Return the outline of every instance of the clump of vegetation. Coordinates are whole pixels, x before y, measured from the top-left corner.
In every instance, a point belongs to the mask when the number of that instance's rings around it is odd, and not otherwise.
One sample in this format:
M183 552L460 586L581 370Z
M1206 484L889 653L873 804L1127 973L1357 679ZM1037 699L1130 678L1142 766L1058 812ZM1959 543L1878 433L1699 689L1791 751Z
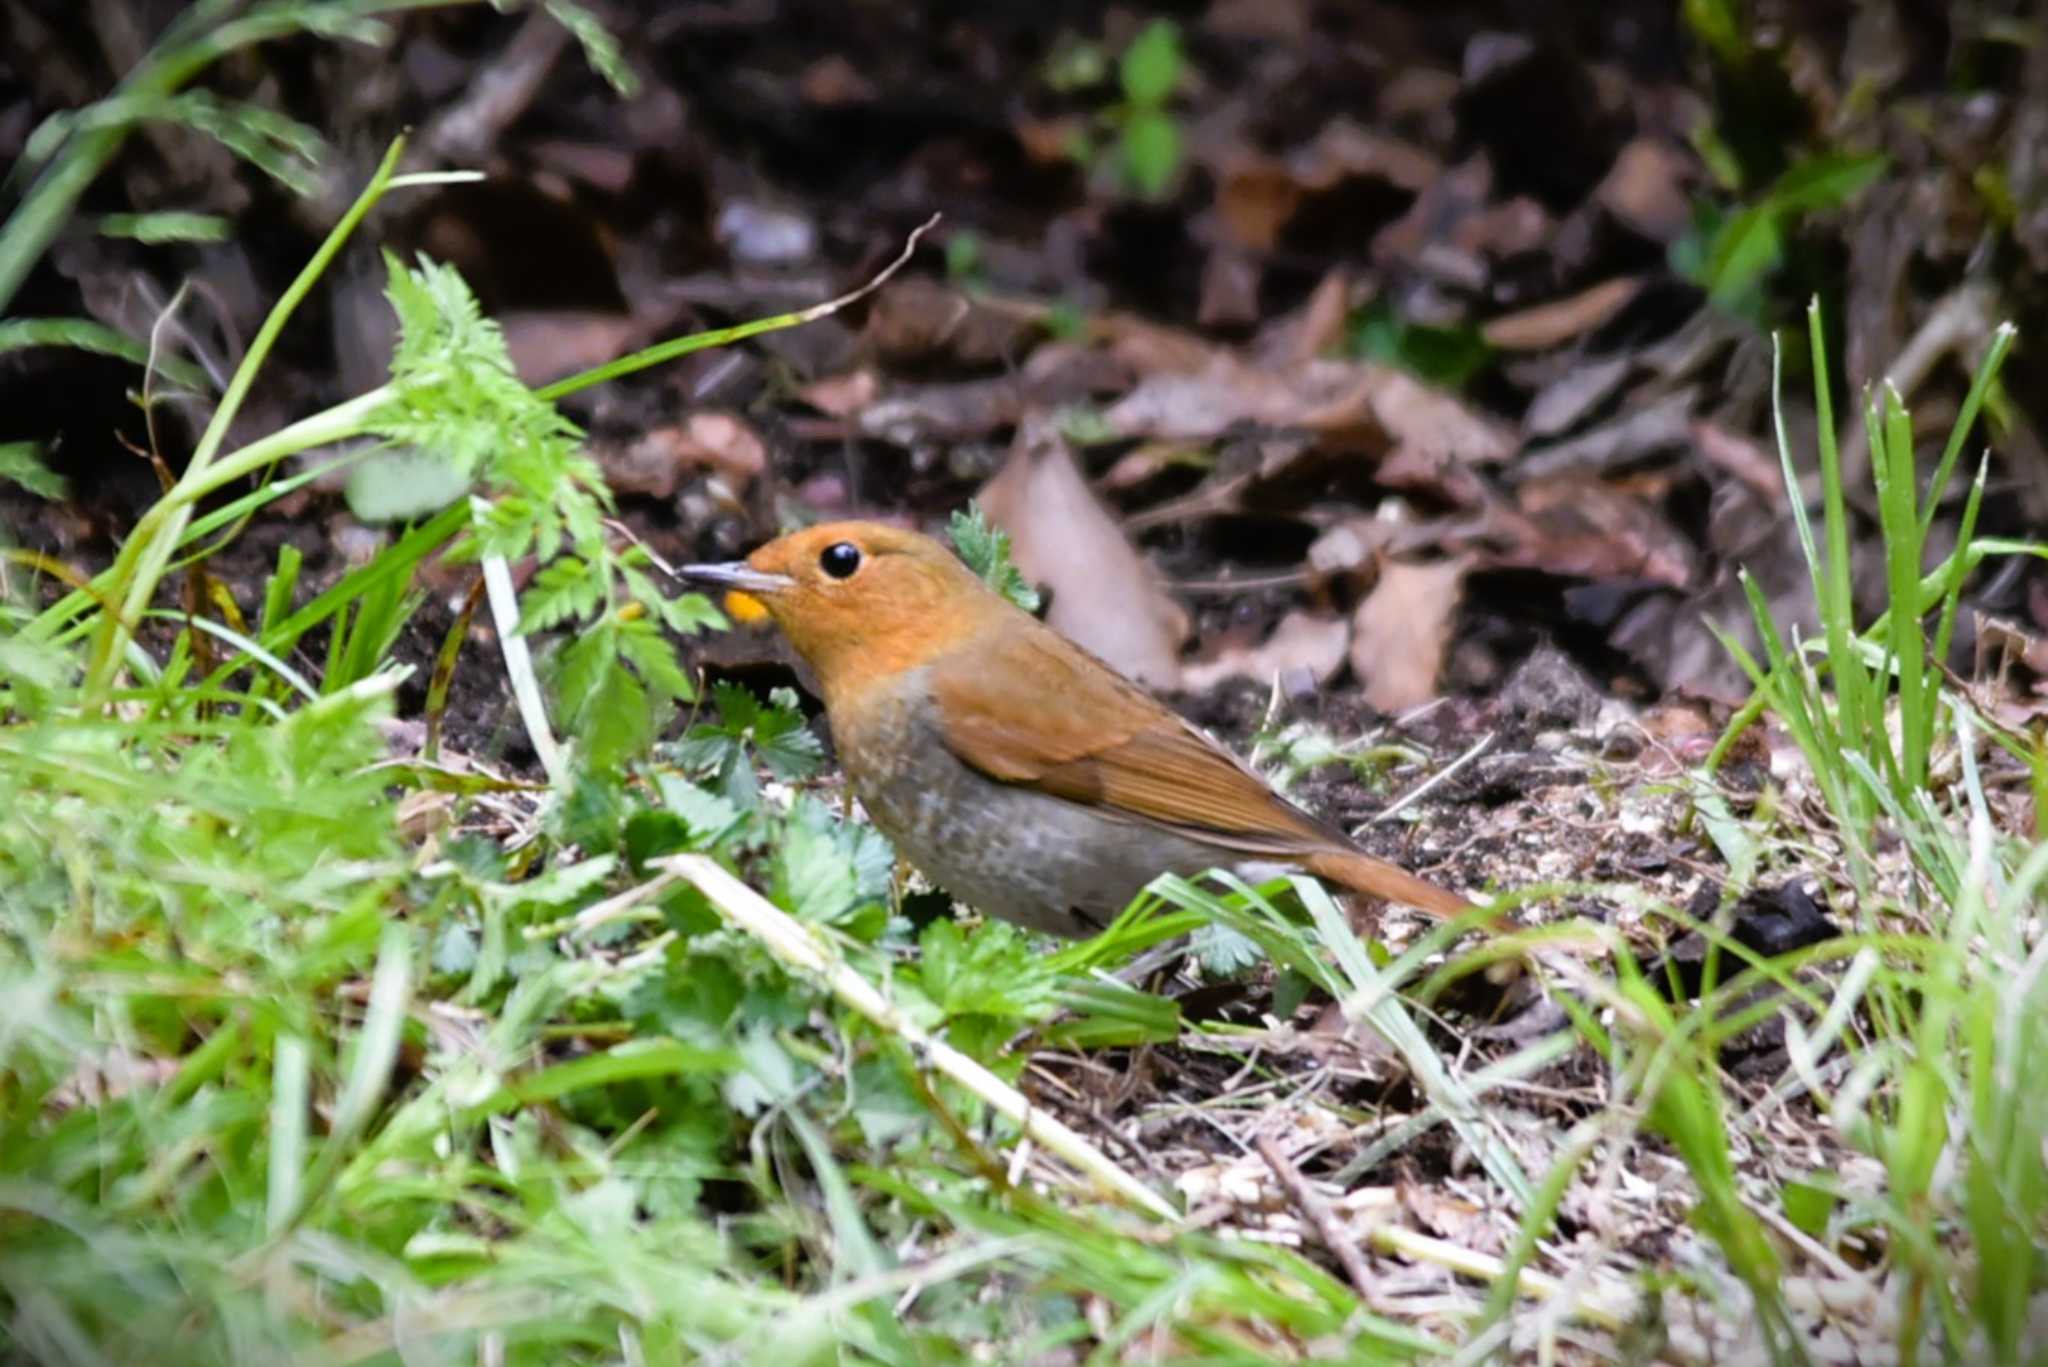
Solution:
M1880 388L1866 413L1890 611L1862 622L1849 595L1849 507L1817 312L1810 321L1820 440L1812 473L1779 434L1786 488L1814 487L1820 523L1793 499L1822 629L1816 641L1780 630L1756 594L1755 697L1687 789L1738 878L1828 866L1849 933L1787 957L1761 958L1715 918L1638 908L1713 950L1699 1000L1677 1002L1610 925L1566 920L1445 959L1457 926L1390 951L1310 881L1263 888L1162 879L1099 938L1054 948L1008 925L956 921L905 895L891 849L845 809L796 694L705 686L677 665L674 641L724 621L609 522L611 496L556 398L623 373L829 312L838 303L671 342L535 392L515 378L500 334L456 271L430 259L384 263L400 339L388 382L239 447L229 434L285 333L367 213L386 196L450 178L400 175L396 145L227 376L191 459L98 575L0 547L0 1266L0 1326L12 1355L35 1361L676 1361L708 1355L912 1362L1179 1353L1211 1360L1471 1358L1578 1323L1647 1358L1691 1353L1682 1305L1748 1323L1772 1359L1794 1363L1841 1304L1877 1322L1899 1359L2022 1360L2048 1278L2048 1099L2025 1072L2048 1042L2047 955L2037 924L2048 851L1997 821L1983 770L1997 746L2048 796L2042 740L1985 717L1943 672L1964 581L1986 558L2045 552L1976 534L1985 474L1967 484L1955 546L1933 562L1930 529L2013 339L1997 333L1924 487L1903 402ZM1341 1190L1446 1134L1443 1187L1482 1182L1507 1234L1490 1254L1419 1234L1377 1209L1351 1242L1297 1170L1303 1221L1347 1276L1285 1245L1180 1224L1221 1162L1170 1173L1063 1077L1024 1075L1056 1054L1152 1048L1173 1068L1217 1065L1218 1086L1173 1119L1257 1148L1268 1115L1341 1134L1349 1157L1317 1175ZM372 37L372 5L292 0L176 28L128 104L54 128L29 224L0 232L0 299L109 150L98 134L142 117L183 117L288 173L306 151L296 128L177 93L199 60L277 31ZM286 458L323 447L421 474L431 496L394 504L363 478L353 506L399 527L380 553L315 593L286 547L250 620L171 595L256 514L318 473L282 474ZM501 774L449 752L432 732L471 619L460 613L437 655L424 748L390 743L419 570L435 558L476 567L471 609L490 611L539 775ZM1163 22L1121 54L1114 158L1134 193L1163 193L1180 156L1169 105L1184 59ZM1429 1009L1462 977L1499 963L1547 989L1569 1027L1469 1055ZM1704 253L1732 297L1754 285L1792 221L1866 172L1784 166ZM1627 1281L1602 1267L1615 1233L1566 1216L1626 1181L1684 1193L1665 1264ZM1300 1005L1333 1002L1335 1050L1360 1026L1416 1103L1400 1124L1381 1124L1378 1073L1276 1068ZM1148 976L1186 935L1208 976L1271 972L1270 1020L1188 1019ZM1361 1247L1462 1275L1470 1299L1419 1328L1390 1319L1357 1267ZM1738 731L1776 726L1800 751L1787 791L1738 814L1711 781ZM1286 779L1338 762L1377 777L1405 754L1273 727L1260 748ZM1487 356L1382 317L1361 323L1355 346L1468 376ZM75 320L14 320L0 343L98 345L198 388L198 373ZM951 528L962 557L1021 607L1036 606L999 533L972 509ZM1731 1039L1785 1013L1784 1075L1739 1091L1720 1063ZM1568 1061L1594 1084L1565 1098L1547 1148L1511 1108ZM0 475L60 496L32 449L0 447ZM162 219L106 229L194 237L226 225ZM561 3L550 6L603 62L603 36ZM541 562L515 594L511 562Z
M1121 98L1098 114L1089 128L1076 128L1068 145L1069 156L1096 173L1114 176L1124 188L1143 199L1159 199L1171 186L1183 160L1181 130L1169 106L1186 66L1178 27L1168 19L1154 19L1129 42L1115 63L1116 89ZM1110 62L1099 44L1078 40L1067 43L1047 62L1046 84L1059 93L1097 90L1109 83Z
M994 1152L1018 1133L1042 1134L1065 1163L1157 1215L1169 1205L1081 1140L1066 1145L1010 1088L1033 1039L1108 1048L1176 1037L1173 1004L1103 974L1191 921L1152 905L1105 939L1049 959L1010 926L915 925L898 910L890 849L816 790L819 751L791 697L721 687L675 745L655 744L675 703L700 701L666 639L722 620L702 596L666 592L642 548L610 535L608 493L550 395L819 311L672 342L537 395L514 379L498 331L446 265L387 261L401 338L386 385L235 450L224 435L277 338L380 196L442 178L396 176L399 146L272 313L183 475L140 520L113 566L45 605L35 576L10 573L0 619L0 981L14 1006L0 1044L0 1289L11 1345L34 1360L353 1361L417 1349L527 1361L672 1359L723 1350L805 1359L841 1349L901 1362L977 1341L1045 1351L1090 1331L1078 1288L1140 1329L1170 1314L1186 1339L1221 1351L1257 1322L1306 1341L1340 1332L1408 1354L1430 1341L1375 1317L1298 1256L1189 1235L1162 1242L1113 1210L1062 1200ZM293 552L281 552L259 619L240 628L155 606L166 580L299 481L275 478L215 509L207 502L296 453L354 438L351 459L401 459L441 470L446 506L403 509L411 524L371 561L308 597ZM413 574L433 555L481 563L525 722L546 772L546 787L386 750ZM1030 601L999 537L975 513L955 524L960 547L1008 595ZM527 554L545 565L514 603L505 564ZM735 928L765 906L784 938ZM1035 1290L1022 1300L977 1292L1022 1278ZM734 870L767 894L758 898L704 870ZM535 666L525 642L556 641Z

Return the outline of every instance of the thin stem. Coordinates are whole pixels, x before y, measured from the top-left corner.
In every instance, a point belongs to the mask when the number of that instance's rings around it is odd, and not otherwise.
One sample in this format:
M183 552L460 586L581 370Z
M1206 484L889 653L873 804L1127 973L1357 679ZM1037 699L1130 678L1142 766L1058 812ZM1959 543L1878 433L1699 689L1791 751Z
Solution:
M230 382L179 483L145 515L117 558L110 595L118 609L104 618L96 634L86 673L84 696L88 706L104 699L117 670L122 646L156 590L199 497L230 477L208 469L284 326L372 206L382 196L397 168L406 140L395 138L368 184L274 306ZM242 474L262 466L249 463L249 453L266 448L260 441L243 450Z

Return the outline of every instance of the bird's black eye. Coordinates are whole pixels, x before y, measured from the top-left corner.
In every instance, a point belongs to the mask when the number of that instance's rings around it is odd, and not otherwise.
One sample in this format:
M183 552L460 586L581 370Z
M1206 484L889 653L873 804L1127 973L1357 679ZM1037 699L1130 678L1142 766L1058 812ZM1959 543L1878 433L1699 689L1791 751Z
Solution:
M836 579L846 579L859 568L862 558L860 550L851 542L839 542L828 546L820 555L820 566L827 575Z

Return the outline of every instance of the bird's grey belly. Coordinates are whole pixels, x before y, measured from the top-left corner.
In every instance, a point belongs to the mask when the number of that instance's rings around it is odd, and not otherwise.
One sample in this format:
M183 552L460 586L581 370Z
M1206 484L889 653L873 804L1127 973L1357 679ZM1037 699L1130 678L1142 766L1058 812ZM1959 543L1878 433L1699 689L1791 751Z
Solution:
M1090 934L1108 923L1146 883L1164 871L1192 876L1229 859L1207 846L1165 830L1103 816L1094 809L1022 787L990 781L935 745L920 772L862 785L856 790L871 818L913 865L955 897L982 912L1040 930L1069 936Z

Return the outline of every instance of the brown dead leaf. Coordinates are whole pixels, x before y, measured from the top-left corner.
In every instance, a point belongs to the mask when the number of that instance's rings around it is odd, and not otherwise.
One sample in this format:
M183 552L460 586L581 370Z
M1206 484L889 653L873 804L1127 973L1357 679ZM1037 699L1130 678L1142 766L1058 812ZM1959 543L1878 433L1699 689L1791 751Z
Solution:
M1373 414L1397 443L1385 463L1397 467L1405 456L1434 463L1473 465L1501 462L1516 451L1518 443L1511 430L1469 408L1460 400L1401 371L1383 370L1373 394Z
M1195 370L1207 364L1216 351L1213 345L1195 334L1155 323L1130 314L1107 314L1090 322L1090 337L1106 343L1110 356L1135 375L1142 376L1160 372L1181 372Z
M540 139L527 144L527 152L537 167L566 179L582 183L613 195L623 194L630 188L635 169L635 156L633 150L608 143L567 139Z
M1047 422L1025 421L1003 469L982 488L977 498L990 519L1010 534L1015 562L1026 576L1051 590L1047 623L1134 680L1158 689L1173 690L1180 686L1179 650L1188 633L1187 615L1162 588L1152 568L1128 541L1115 519L1083 478L1064 439Z
M962 441L978 438L1017 421L1023 406L1018 384L1008 376L946 384L898 386L861 409L856 419L860 432L904 447L929 441Z
M678 455L684 461L706 467L725 477L735 491L743 490L767 468L768 454L764 441L747 422L734 415L716 412L699 412L688 416L683 425Z
M1441 174L1441 164L1425 149L1400 138L1369 130L1345 118L1327 124L1314 140L1280 159L1239 143L1209 158L1217 183L1215 207L1224 238L1232 244L1260 254L1274 250L1285 228L1304 204L1351 181L1384 181L1404 191L1421 192Z
M1526 432L1533 438L1560 435L1575 427L1614 396L1628 376L1633 364L1632 358L1625 355L1588 361L1573 368L1538 391L1524 414L1523 423Z
M1260 369L1223 353L1214 353L1200 371L1150 374L1103 415L1110 429L1124 436L1187 440L1210 438L1239 422L1316 431L1378 427L1394 446L1413 445L1433 454L1473 463L1503 459L1514 447L1503 428L1473 412L1452 396L1433 389L1401 371L1369 362L1325 358L1282 368Z
M874 370L863 368L842 374L824 377L800 388L797 397L823 413L842 418L853 416L873 402L879 393L879 380Z
M1018 373L960 382L896 386L858 411L856 421L861 432L899 445L913 446L927 441L968 441L1015 424L1025 411L1046 412L1120 390L1129 384L1129 371L1114 357L1097 348L1054 342L1038 346Z
M1184 466L1206 469L1213 463L1198 445L1170 442L1146 442L1139 445L1118 459L1099 479L1099 486L1107 490L1118 491L1132 488L1151 480L1171 467Z
M1693 424L1691 430L1695 446L1703 458L1736 478L1773 506L1783 497L1784 488L1781 462L1759 443L1710 421L1702 420Z
M1494 180L1491 164L1484 156L1475 156L1416 187L1419 193L1406 212L1375 234L1370 251L1375 263L1402 265L1474 290L1485 283L1487 269L1478 252L1459 241L1462 227L1469 218L1485 212L1492 204Z
M1233 158L1219 175L1215 204L1219 220L1229 241L1254 252L1271 252L1282 230L1299 207L1303 197L1302 185L1283 162L1248 152Z
M1307 35L1309 28L1309 6L1306 0L1213 0L1202 21L1203 28L1220 36L1235 38L1270 39L1298 41Z
M666 500L674 495L685 471L693 467L711 470L724 478L728 492L736 496L767 468L767 446L748 423L730 414L709 411L692 414L680 424L653 427L628 443L593 443L592 449L612 490Z
M1029 160L1040 165L1063 165L1072 163L1072 151L1087 134L1087 120L1079 115L1065 115L1053 118L1035 118L1028 115L1018 115L1012 119L1011 130Z
M1645 282L1638 275L1610 279L1564 299L1552 301L1494 319L1483 326L1482 333L1487 343L1504 350L1543 350L1595 330L1613 318L1636 297Z
M1355 304L1350 274L1340 269L1327 273L1302 307L1263 329L1251 347L1251 362L1264 368L1302 364L1332 349L1340 339Z
M1517 466L1525 478L1540 479L1569 474L1593 474L1641 461L1659 451L1690 444L1693 412L1701 397L1700 387L1689 386L1619 413L1613 418L1564 441L1527 452Z
M873 83L860 73L844 55L835 51L815 61L802 72L797 81L797 90L803 100L813 105L831 107L870 103L877 97Z
M862 341L880 358L900 364L920 364L945 359L971 365L985 365L1014 358L1027 328L1024 321L1009 311L980 304L967 295L926 277L910 277L891 281L873 299Z
M647 344L658 330L659 320L628 314L591 310L515 311L500 314L499 323L509 357L520 380L530 386L537 386L598 366Z
M1469 557L1459 556L1431 563L1383 562L1378 583L1354 613L1349 659L1368 703L1382 713L1397 713L1434 697L1465 577L1471 563Z
M1671 243L1692 225L1692 207L1686 184L1692 172L1691 162L1679 148L1664 139L1641 135L1625 145L1594 193L1594 200L1625 225L1655 241Z
M1196 320L1206 329L1243 326L1256 322L1260 316L1259 289L1264 269L1252 255L1242 250L1228 247L1217 247L1209 253L1204 265Z
M1278 678L1283 689L1292 695L1328 681L1343 666L1351 634L1350 623L1340 616L1295 610L1286 614L1268 638L1257 645L1229 647L1205 659L1193 660L1182 669L1182 682L1187 689L1202 692L1229 678L1246 677L1265 685Z
M1309 547L1306 558L1313 580L1320 582L1369 574L1400 530L1399 524L1373 517L1349 517L1328 528Z
M1460 1247L1492 1256L1505 1250L1502 1229L1491 1212L1455 1194L1440 1184L1402 1181L1396 1187L1400 1203L1419 1226Z
M682 451L686 439L678 426L667 425L649 429L633 440L623 443L593 442L590 450L598 462L608 486L616 493L638 494L661 500L671 498L678 487L684 462Z
M1574 474L1527 481L1516 490L1517 512L1497 508L1497 526L1507 529L1513 547L1493 559L1495 564L1515 564L1552 574L1587 578L1647 580L1679 587L1689 586L1698 574L1698 553L1690 541L1646 498L1604 480Z
M1420 193L1444 174L1441 162L1426 149L1397 137L1372 131L1341 117L1326 125L1315 141L1301 154L1288 160L1303 184L1313 189L1325 189L1347 176L1378 176L1400 188Z
M1465 254L1497 261L1510 257L1542 250L1550 241L1557 227L1551 216L1538 201L1527 195L1516 195L1500 201L1487 204L1460 221L1451 240Z

